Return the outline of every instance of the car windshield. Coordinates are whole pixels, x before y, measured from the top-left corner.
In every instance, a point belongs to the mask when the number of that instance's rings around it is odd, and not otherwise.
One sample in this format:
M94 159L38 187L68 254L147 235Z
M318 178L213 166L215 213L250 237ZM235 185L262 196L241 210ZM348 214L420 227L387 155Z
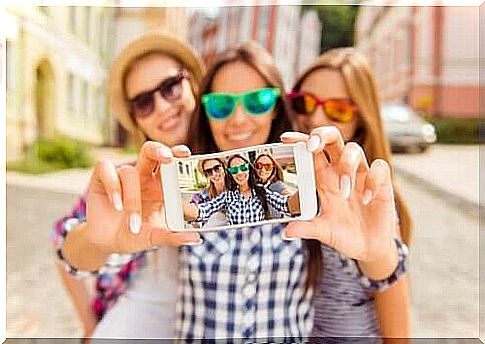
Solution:
M382 117L384 120L391 121L405 122L411 120L413 113L411 109L404 105L392 104L383 104L381 110Z

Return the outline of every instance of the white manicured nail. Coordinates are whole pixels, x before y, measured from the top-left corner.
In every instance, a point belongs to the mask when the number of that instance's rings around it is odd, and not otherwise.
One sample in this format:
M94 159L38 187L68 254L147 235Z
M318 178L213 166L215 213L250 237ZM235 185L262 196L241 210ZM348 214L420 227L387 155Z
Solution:
M321 138L317 135L312 135L308 141L307 143L307 147L308 151L312 152L316 151L319 147L321 143Z
M158 155L161 157L165 158L169 158L173 157L172 151L168 148L163 146L159 148L158 149Z
M366 205L371 201L372 197L372 191L370 190L366 190L364 193L362 201L363 204Z
M287 237L284 231L282 233L281 231L281 236L283 240L288 241L294 241L300 238L296 237Z
M346 197L346 199L350 198L351 190L351 181L350 176L346 175L344 175L341 177L340 184L340 188L345 199Z
M198 241L194 242L188 242L183 245L190 246L194 246L199 245L203 243L203 239L201 237Z
M129 225L130 229L133 234L137 234L140 232L141 226L141 219L139 214L137 213L132 213L129 218Z
M123 207L120 193L118 192L113 192L112 197L112 201L116 210L118 211L122 211Z

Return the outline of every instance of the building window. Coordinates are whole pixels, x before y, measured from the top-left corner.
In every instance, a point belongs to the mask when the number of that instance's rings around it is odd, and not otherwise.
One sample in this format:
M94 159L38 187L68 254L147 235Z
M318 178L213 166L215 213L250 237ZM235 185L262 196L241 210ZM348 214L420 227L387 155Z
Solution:
M98 91L98 110L97 108L98 113L98 117L99 123L103 123L106 113L106 100L104 92L102 87L100 87L100 89Z
M270 9L269 6L262 6L260 9L260 13L258 23L258 33L257 40L260 44L266 48L268 48L267 45L267 40L269 28L268 26L269 24L269 13Z
M77 26L77 7L73 6L70 6L69 9L69 29L71 33L76 33L77 31L76 24Z
M75 104L75 82L73 74L69 72L68 75L67 87L68 97L67 99L68 103L68 110L69 108L71 110L76 109Z
M88 87L88 83L85 81L81 81L81 87L80 106L81 116L82 116L86 118L87 112L88 111L87 107Z
M86 34L85 39L89 46L90 44L91 46L91 40L90 42L91 36L91 22L92 10L89 6L85 8L85 36Z
M11 41L7 40L6 43L6 74L7 72L6 84L7 90L14 90L15 88L16 82L16 66L17 66L16 62L16 58L15 43Z

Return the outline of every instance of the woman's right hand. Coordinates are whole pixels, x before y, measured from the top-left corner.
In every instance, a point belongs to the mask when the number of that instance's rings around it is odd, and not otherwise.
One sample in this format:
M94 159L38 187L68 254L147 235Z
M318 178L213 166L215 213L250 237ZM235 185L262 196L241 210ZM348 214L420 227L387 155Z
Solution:
M171 149L160 143L148 141L142 147L136 166L126 165L115 168L109 161L101 161L97 163L90 181L87 198L87 213L86 238L100 250L107 253L129 253L141 251L156 246L166 245L175 246L198 243L202 240L197 232L188 232L180 233L167 230L165 224L163 195L159 164L171 163L173 156L185 157L190 155L190 150L185 146L177 146Z

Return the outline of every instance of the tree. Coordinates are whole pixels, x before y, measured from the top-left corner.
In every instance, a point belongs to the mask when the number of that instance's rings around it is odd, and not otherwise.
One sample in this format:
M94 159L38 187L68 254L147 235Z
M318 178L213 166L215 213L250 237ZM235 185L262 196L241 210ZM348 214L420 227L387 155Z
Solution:
M352 46L354 43L354 34L355 20L359 7L355 5L308 5L303 7L303 11L311 10L312 9L317 11L319 19L322 24L322 29L320 49L321 53L327 50L338 47L347 46Z

